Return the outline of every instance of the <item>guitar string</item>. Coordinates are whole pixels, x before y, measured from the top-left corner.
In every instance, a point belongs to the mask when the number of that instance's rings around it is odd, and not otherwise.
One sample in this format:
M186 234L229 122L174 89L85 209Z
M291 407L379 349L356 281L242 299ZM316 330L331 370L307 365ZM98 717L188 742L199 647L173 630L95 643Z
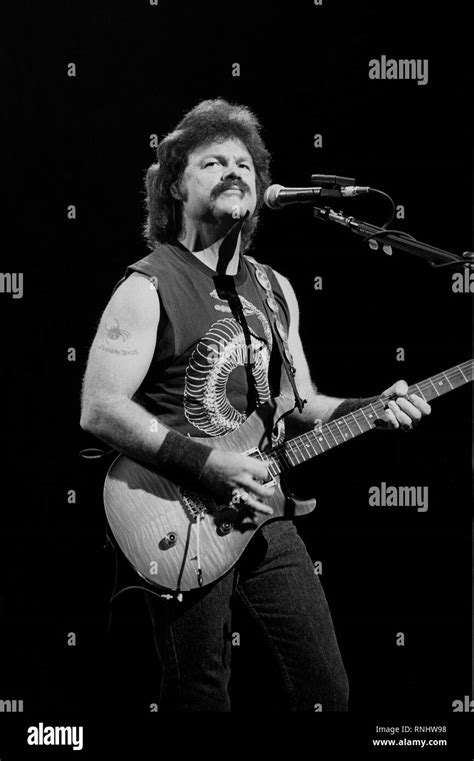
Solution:
M352 437L358 435L357 431L353 432L349 424L350 416L359 428L360 433L367 431L374 425L367 417L364 411L370 408L374 411L373 405L367 405L358 411L358 418L354 412L315 431L308 432L266 453L267 458L274 458L282 465L289 467L284 458L288 458L291 465L301 464L297 456L302 458L303 462L307 460L309 446L313 451L312 456L328 450L334 446L326 437L324 433L329 433L337 445L347 440L347 435L341 432L340 427L344 424ZM410 387L420 391L420 386L426 391L431 383L437 394L441 395L432 381L447 380L452 390L453 387L449 378L453 378L461 372L465 381L467 381L460 365L459 370L455 368L414 385ZM313 441L319 442L321 452L316 450ZM368 428L363 429L359 423L368 423ZM291 463L291 455L296 459L296 463ZM327 450L321 444L322 440L326 444ZM341 439L337 439L337 434L341 434ZM466 370L469 363L465 363Z
M335 434L340 432L340 425L345 424L350 434L353 436L357 435L357 430L354 434L348 423L347 415L345 417L326 425L322 430L307 432L285 444L281 445L270 451L267 455L274 455L281 461L281 454L293 455L299 465L298 455L302 457L304 462L307 457L307 450L309 445L313 449L313 453L319 453L315 448L313 443L309 438L309 434L317 435L317 441L324 441L329 449L333 446L326 438L325 434L326 430L332 437L337 444L342 443L348 438L346 433L338 442ZM455 378L460 371L467 383L467 381L462 370L462 365L457 368L451 368L450 370L433 377L434 381L447 380L451 388L450 377ZM353 413L350 414L358 427L360 432L364 432L364 429L360 426L359 422L365 422L369 424L368 431L372 424L367 418L364 409L373 408L373 405L367 405L366 407L356 411L358 413L358 417ZM429 388L428 384L433 385L437 394L440 395L433 383L433 379L428 379L417 384L411 387L419 389L421 385L425 391ZM464 363L465 369L468 369L469 363ZM328 451L322 446L320 446L321 451ZM300 444L306 448L301 452Z
M370 408L375 415L374 404L382 404L381 400L353 412L314 431L307 432L268 451L264 458L271 475L276 476L278 472L272 473L272 468L278 468L272 461L276 461L281 467L282 471L306 461L316 455L326 451L348 440L347 435L340 432L341 425L345 425L352 438L373 428L376 422L369 421L364 411ZM433 383L447 381L451 389L455 388L449 380L459 380L459 373L463 378L463 382L469 382L470 378L465 376L464 369L471 376L473 361L469 360L461 364L420 382L409 387L409 391L416 388L422 396L426 396L420 390L428 391L431 383L438 397L441 394ZM360 431L353 432L349 424L349 418L353 419ZM325 435L326 432L330 434L334 440L335 445L328 441ZM320 452L315 448L313 440L319 442ZM308 457L308 450L309 446L314 452ZM327 448L321 445L322 440L326 443ZM338 442L336 434L340 434L341 438ZM364 429L359 423L369 426ZM297 462L291 461L292 455Z

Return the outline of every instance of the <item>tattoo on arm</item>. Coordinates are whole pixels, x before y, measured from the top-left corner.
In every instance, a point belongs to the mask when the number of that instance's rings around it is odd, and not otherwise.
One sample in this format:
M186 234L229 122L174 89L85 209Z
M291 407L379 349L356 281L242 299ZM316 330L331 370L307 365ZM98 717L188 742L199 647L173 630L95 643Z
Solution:
M104 328L105 334L104 339L98 348L104 351L121 355L138 355L138 350L128 350L121 347L127 343L131 337L130 332L120 327L119 321L115 317L111 323L105 323ZM118 344L119 348L113 346L114 343Z

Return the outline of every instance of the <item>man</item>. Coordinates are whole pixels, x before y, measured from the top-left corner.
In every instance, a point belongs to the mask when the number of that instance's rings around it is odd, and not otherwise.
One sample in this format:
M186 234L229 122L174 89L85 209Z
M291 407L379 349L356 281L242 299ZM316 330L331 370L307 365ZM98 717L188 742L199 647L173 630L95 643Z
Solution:
M194 441L192 437L216 436L234 431L256 407L278 393L293 394L273 335L253 264L244 254L255 231L264 191L270 182L268 153L261 138L259 122L249 109L219 99L201 102L185 116L175 130L163 139L147 175L147 221L145 232L153 253L128 268L107 306L92 345L83 387L82 427L130 457L147 464L175 483L212 493L218 501L241 503L250 514L272 515L266 500L274 490L262 484L268 474L264 464L240 453L227 453ZM348 686L327 603L318 577L292 522L271 521L258 530L235 568L217 582L184 594L184 601L149 602L163 672L160 711L229 711L231 603L236 598L255 623L262 642L267 646L279 677L283 711L312 711L318 702L324 711L347 711ZM346 400L321 395L313 385L299 336L297 299L288 279L266 267L291 356L297 389L306 402L301 413L297 408L285 421L301 431L363 405L363 400ZM408 428L431 410L420 397L406 398L407 384L401 380L383 393L397 398L390 401L384 417L386 428Z

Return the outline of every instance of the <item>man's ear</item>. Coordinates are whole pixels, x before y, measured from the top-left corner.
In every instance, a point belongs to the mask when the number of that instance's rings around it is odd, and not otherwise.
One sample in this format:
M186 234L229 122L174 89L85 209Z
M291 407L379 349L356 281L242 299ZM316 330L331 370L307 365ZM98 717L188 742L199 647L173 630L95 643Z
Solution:
M182 194L180 188L180 184L178 180L175 180L170 187L170 191L173 198L177 200L182 200Z

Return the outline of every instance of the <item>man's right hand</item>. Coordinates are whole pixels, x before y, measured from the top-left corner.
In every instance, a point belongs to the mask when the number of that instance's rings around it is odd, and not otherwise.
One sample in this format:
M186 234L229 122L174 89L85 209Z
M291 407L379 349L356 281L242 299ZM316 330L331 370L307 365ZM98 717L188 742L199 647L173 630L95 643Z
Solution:
M269 476L268 470L262 462L249 456L237 453L232 453L217 449L213 449L207 460L202 472L200 483L204 488L210 492L215 500L230 503L234 488L247 492L249 496L245 506L265 515L273 515L273 509L261 501L273 495L275 486L265 486L258 482L268 480Z

